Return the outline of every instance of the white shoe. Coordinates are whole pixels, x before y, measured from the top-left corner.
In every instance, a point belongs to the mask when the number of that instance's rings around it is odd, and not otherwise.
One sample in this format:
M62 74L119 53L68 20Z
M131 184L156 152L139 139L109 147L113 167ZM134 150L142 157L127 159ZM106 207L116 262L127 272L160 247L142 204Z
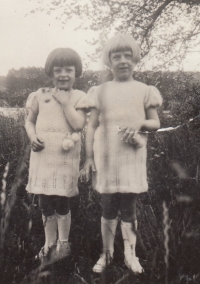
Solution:
M125 262L126 266L130 269L135 273L143 273L144 271L144 270L139 261L138 257L137 257L130 253L130 254L125 255Z
M109 253L103 253L100 257L96 264L95 264L93 268L93 272L98 273L102 273L109 264L111 263L112 259Z
M55 249L55 245L54 245L50 247L45 247L45 246L41 248L40 252L35 257L36 260L40 260L41 262L42 263L46 261L49 261L53 259L54 257Z
M68 242L69 241L62 241L58 240L57 242L56 253L56 257L57 259L61 259L66 257L69 256L70 252L70 246Z

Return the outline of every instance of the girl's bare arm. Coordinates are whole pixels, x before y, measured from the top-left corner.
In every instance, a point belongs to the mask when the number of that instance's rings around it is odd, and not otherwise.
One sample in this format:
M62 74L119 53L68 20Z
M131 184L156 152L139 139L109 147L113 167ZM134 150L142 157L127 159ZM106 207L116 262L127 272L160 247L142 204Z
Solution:
M86 119L86 115L85 111L81 110L77 110L69 103L63 107L63 108L65 115L69 123L74 130L74 131L78 132L82 130L84 128Z
M157 130L160 126L160 121L157 113L157 109L155 107L151 107L146 110L146 119L144 120L139 120L137 123L137 127L135 128L128 127L121 130L119 130L124 132L122 139L123 140L127 142L132 141L132 140L135 136L135 131L143 130L144 131L150 131Z
M91 111L89 121L87 127L85 144L86 154L86 159L85 164L81 172L81 180L85 177L87 182L89 180L89 176L90 170L91 168L93 172L94 171L96 170L94 162L94 155L93 150L94 136L97 126L98 128L99 120L99 115L100 111L95 108L94 107Z
M35 128L35 126L37 118L37 114L33 111L30 109L28 113L28 115L25 124L25 128L28 136L31 142L31 144L33 151L39 151L43 149L44 148L44 144L42 139L37 135Z
M68 96L65 91L62 90L53 95L57 102L61 104L63 108L64 113L69 123L74 130L74 131L78 132L82 130L83 129L85 125L86 117L85 111L81 110L76 110L72 104L71 103L69 98L69 94Z
M160 128L160 121L158 116L157 109L154 107L149 107L146 111L146 121L145 119L141 127L142 130L152 131L153 130L158 130L156 129Z

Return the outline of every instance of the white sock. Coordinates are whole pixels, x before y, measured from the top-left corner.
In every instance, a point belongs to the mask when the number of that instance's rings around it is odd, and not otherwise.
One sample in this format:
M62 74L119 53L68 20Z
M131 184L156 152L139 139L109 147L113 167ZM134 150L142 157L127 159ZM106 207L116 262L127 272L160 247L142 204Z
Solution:
M110 220L106 219L103 216L101 219L101 229L103 244L103 252L105 253L109 252L111 257L113 257L114 249L114 241L116 230L116 229L118 222L118 218Z
M57 212L56 214L58 226L58 237L59 241L64 242L68 241L69 234L70 230L71 222L71 212L67 213L69 214L63 215L59 215Z
M47 216L42 215L43 222L45 234L45 243L44 247L46 248L51 247L56 243L57 239L57 222L55 214L54 214L51 216L45 217Z
M135 256L136 239L136 235L134 231L135 230L137 230L137 220L135 220L135 227L134 229L132 223L128 222L121 221L121 226L122 234L124 242L124 253L125 255L129 254L133 254Z

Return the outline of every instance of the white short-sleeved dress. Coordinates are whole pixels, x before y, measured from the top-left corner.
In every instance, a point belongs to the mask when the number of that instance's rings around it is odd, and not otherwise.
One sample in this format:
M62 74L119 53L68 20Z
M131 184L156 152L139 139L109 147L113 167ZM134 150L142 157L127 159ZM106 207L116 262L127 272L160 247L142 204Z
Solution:
M77 183L79 174L80 148L80 140L74 145L76 146L69 151L63 150L62 143L67 134L74 132L67 120L61 105L56 101L52 95L57 89L43 88L29 95L26 106L27 108L31 108L37 115L36 128L36 133L44 140L44 149L38 152L31 152L28 184L26 188L28 192L36 194L55 195L71 197L77 195L78 193ZM72 90L71 92L65 94L70 96L70 100L75 109L77 104L85 95L84 92L77 90Z
M89 109L94 107L100 110L99 125L95 133L93 151L94 149L94 158L97 171L95 177L95 188L98 192L111 194L116 192L125 193L140 193L148 190L146 166L146 148L147 138L145 133L141 135L144 143L143 147L137 148L132 145L121 140L123 133L118 131L119 128L132 127L137 130L137 121L146 119L145 109L151 107L159 107L162 103L162 99L159 92L156 87L146 85L135 80L130 82L115 82L113 81L105 83L97 87L92 87L85 98L80 101L80 105Z

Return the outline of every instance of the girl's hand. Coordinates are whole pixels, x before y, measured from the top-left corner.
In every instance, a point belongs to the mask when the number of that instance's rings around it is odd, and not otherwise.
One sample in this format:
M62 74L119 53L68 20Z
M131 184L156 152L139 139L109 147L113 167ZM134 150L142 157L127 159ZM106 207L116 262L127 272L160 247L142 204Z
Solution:
M124 133L121 140L131 144L136 148L140 148L142 147L144 143L143 139L142 139L140 134L138 134L138 130L134 130L131 128L127 128ZM120 131L121 133L121 130Z
M123 129L123 127L119 129L119 132L124 132L124 133L121 139L122 140L125 142L133 144L135 143L133 142L137 135L139 130L143 127L144 123L144 121L139 121L134 125L134 129L133 127L124 127Z
M34 135L33 137L32 135L31 142L31 147L34 152L36 152L41 151L44 147L44 142L41 138L36 135Z
M128 142L131 144L136 148L140 148L144 145L144 141L141 136L140 133L139 135L137 129L134 134L133 138L131 138Z
M80 172L80 179L82 183L85 180L87 183L89 180L90 170L91 168L92 172L96 172L96 169L94 161L91 157L90 159L87 159L82 170Z
M53 96L57 102L63 106L67 105L69 102L69 97L70 99L69 93L68 91L60 90L56 91L53 95Z
M123 136L122 136L121 140L128 143L128 142L132 141L133 138L135 134L135 130L132 128L125 128L118 131L120 132L124 132Z

